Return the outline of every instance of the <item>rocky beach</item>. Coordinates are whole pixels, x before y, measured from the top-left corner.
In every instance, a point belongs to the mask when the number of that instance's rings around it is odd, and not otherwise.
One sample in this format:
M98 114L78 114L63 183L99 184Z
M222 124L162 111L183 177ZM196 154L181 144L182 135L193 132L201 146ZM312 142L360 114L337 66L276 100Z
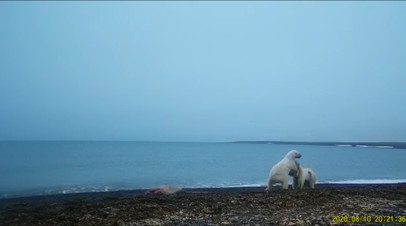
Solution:
M144 190L75 194L17 198L0 200L0 225L7 225L245 225L325 225L333 224L372 225L393 224L402 225L406 224L403 220L406 215L406 184L348 185L319 184L316 189L292 190L283 190L276 188L268 194L264 192L264 187L228 188L184 189L174 194L155 194Z

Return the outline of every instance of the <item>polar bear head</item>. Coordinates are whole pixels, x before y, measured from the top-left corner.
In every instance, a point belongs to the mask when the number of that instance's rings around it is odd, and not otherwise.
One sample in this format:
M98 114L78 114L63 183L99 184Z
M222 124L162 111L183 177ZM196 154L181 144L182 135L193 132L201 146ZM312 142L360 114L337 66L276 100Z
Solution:
M292 150L286 154L285 158L291 159L293 160L297 158L301 158L301 154L296 150Z

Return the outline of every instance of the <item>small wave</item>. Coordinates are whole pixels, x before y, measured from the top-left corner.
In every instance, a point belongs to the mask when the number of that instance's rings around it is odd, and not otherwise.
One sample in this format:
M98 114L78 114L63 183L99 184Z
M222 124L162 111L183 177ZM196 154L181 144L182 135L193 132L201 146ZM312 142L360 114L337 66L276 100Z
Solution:
M370 145L356 145L356 147L367 148L393 148L393 146L388 146L380 145L376 146Z
M367 148L372 146L364 145L356 145L356 147Z
M234 185L228 185L222 186L219 188L224 187L226 188L231 187L260 187L265 185L263 184L238 184Z
M136 189L137 188L122 187L116 186L118 187L102 186L83 186L80 185L76 186L68 186L64 187L50 188L42 190L38 189L30 191L19 191L0 193L0 199L5 198L23 197L34 196L50 195L69 194L85 193L92 192L102 192L119 191Z
M372 146L370 147L379 148L393 148L393 146Z
M348 180L332 181L328 181L318 182L320 183L339 184L391 184L402 183L406 183L406 179L354 179L352 180Z
M352 145L348 144L343 144L341 145L336 145L334 146L341 147L352 147Z
M228 184L230 183L226 183L222 184L200 184L187 186L183 186L183 188L224 188L241 187L258 187L265 186L264 184L256 183L234 183Z

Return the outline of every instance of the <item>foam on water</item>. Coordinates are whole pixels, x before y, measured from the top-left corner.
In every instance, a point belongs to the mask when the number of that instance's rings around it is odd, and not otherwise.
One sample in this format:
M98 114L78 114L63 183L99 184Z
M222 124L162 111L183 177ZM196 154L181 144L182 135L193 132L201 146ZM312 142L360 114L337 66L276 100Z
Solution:
M393 146L378 146L364 145L357 145L354 147L367 148L393 148ZM342 145L336 145L339 146L344 146Z
M317 182L320 183L339 184L391 184L402 183L406 183L406 178L404 179L359 179L347 180L331 181Z
M352 147L352 145L348 144L343 144L341 145L336 145L334 146L341 147Z
M393 146L372 146L370 147L379 148L393 148Z

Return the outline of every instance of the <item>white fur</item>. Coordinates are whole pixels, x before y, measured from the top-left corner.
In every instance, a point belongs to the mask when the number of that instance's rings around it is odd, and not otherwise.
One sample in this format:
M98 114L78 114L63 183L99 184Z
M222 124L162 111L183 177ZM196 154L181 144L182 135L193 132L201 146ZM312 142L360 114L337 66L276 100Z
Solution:
M296 159L301 157L301 155L298 151L294 150L292 150L285 155L285 157L274 166L272 168L270 171L269 178L268 178L266 191L268 191L272 190L272 186L275 184L279 183L281 184L283 189L287 189L288 187L288 175L291 174L296 174L298 167L295 160Z
M297 172L296 176L294 176L294 180L293 187L301 189L305 187L305 185L313 189L316 182L316 176L315 172L311 169L309 168L305 168L301 166L297 163L297 165L299 169Z

